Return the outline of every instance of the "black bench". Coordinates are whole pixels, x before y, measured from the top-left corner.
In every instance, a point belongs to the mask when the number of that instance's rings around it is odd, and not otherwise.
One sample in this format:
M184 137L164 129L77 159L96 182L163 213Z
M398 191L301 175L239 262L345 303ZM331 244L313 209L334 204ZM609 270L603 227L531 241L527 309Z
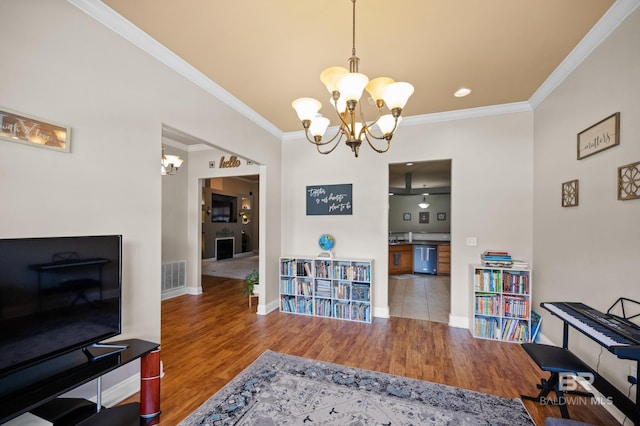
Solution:
M554 404L559 406L563 418L570 418L566 404L565 393L568 393L592 397L591 393L572 390L566 390L561 386L560 379L560 374L573 374L588 373L593 374L592 369L572 353L568 349L554 346L535 343L523 343L522 347L538 366L542 370L552 373L548 379L541 379L541 383L537 384L537 388L541 390L537 396L533 396L521 395L521 398L535 401L548 403L547 397L551 391L555 392L557 400Z

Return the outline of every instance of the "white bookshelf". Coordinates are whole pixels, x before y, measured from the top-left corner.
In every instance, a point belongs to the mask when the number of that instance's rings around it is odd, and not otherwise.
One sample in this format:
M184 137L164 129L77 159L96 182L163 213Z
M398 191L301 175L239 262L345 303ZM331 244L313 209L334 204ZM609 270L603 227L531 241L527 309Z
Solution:
M521 269L494 267L479 265L472 265L473 305L473 336L480 338L521 343L531 341L532 324L531 317L531 271L527 269Z
M371 319L371 306L372 260L302 257L281 257L279 277L280 311L294 314L315 316L370 323Z

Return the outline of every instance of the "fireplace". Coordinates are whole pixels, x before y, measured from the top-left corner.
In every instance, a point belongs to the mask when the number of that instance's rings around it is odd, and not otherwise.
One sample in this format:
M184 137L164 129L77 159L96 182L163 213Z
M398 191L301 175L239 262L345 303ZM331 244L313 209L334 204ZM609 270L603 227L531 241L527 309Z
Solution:
M215 238L216 256L216 260L220 260L229 258L233 258L235 250L235 237L226 237L224 238Z

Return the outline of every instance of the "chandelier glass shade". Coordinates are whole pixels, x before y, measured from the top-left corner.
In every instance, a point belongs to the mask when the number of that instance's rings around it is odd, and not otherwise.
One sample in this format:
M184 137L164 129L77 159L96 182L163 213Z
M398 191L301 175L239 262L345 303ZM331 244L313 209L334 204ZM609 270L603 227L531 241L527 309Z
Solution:
M162 150L161 169L161 175L175 175L182 164L183 160L179 156L175 155L165 155L164 146Z
M321 154L330 154L344 137L357 158L363 137L373 150L379 153L388 151L391 139L401 119L401 113L414 89L411 84L404 82L397 82L387 77L379 77L371 80L364 74L358 72L359 59L356 55L355 44L355 0L351 0L353 4L353 39L352 56L348 59L349 69L337 66L325 69L320 75L320 79L331 95L330 101L340 122L337 133L328 140L322 140L331 120L319 114L322 104L316 99L305 97L294 100L292 105L302 123L307 140L315 145ZM371 123L365 120L362 113L360 99L365 89L377 107L377 116ZM381 148L373 144L376 140L383 141ZM389 114L383 114L385 107Z

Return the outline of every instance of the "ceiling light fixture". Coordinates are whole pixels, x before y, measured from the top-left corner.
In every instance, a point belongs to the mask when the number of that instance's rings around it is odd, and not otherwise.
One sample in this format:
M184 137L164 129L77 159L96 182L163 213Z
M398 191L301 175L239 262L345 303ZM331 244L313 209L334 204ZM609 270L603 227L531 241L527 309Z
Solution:
M414 89L411 84L404 82L397 82L387 77L381 77L371 80L365 75L358 72L359 59L356 55L355 42L355 0L351 0L353 4L353 35L352 56L348 59L349 69L341 67L329 67L320 74L320 78L331 95L331 101L340 120L339 131L328 141L321 140L331 120L318 113L323 104L312 98L299 98L293 101L292 105L302 123L307 140L315 145L320 154L330 154L345 135L347 144L358 158L363 136L373 150L379 153L388 151L391 139L401 119L401 112ZM375 102L378 110L378 117L370 123L366 123L360 107L360 121L356 121L356 112L362 93L365 88ZM378 148L370 140L386 140L386 147ZM335 141L334 145L324 151L320 148ZM391 114L381 115L385 105ZM379 130L375 132L371 129L376 124Z
M175 175L182 164L183 160L179 156L175 155L165 155L164 148L163 146L162 150L161 169L161 175Z
M426 202L426 198L425 196L429 194L423 194L423 201L417 205L422 209L427 209L430 205L430 204Z
M464 97L470 94L471 93L471 89L462 87L454 93L455 98L456 97Z

